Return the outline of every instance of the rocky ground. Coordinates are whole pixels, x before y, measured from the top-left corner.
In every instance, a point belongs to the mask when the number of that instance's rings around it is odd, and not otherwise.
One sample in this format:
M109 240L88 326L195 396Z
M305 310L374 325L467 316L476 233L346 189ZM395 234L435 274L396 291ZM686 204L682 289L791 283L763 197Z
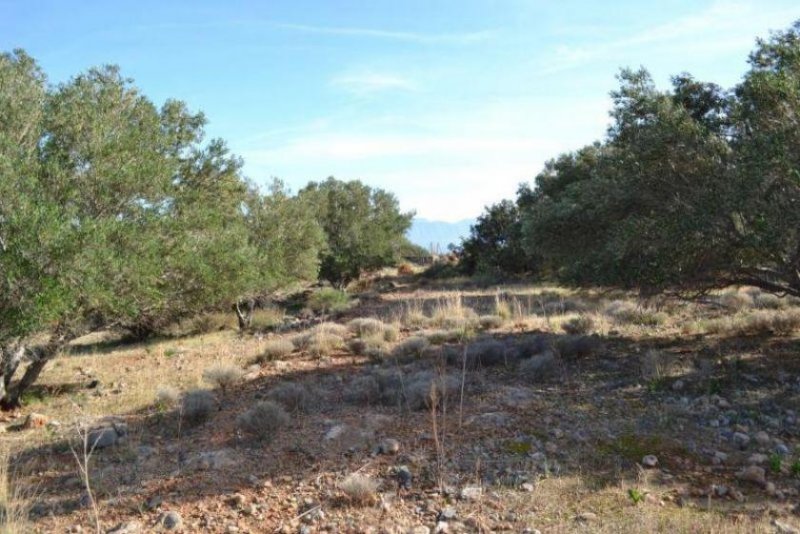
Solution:
M100 532L488 532L800 532L800 361L796 331L785 323L795 304L768 307L772 323L753 292L721 295L712 303L635 303L627 296L524 287L456 292L419 287L416 282L362 295L359 304L334 319L340 326L318 326L306 332L239 334L231 331L131 345L88 342L56 361L22 411L6 416L4 436L17 486L28 488L29 532ZM207 414L187 401L187 390L214 382ZM96 444L88 459L88 483L81 471L84 442ZM383 322L353 323L356 317L380 318Z

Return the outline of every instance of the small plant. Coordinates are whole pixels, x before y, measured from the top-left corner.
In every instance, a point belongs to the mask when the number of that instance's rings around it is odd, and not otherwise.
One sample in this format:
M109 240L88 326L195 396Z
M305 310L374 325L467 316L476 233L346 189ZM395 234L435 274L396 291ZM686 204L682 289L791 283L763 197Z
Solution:
M782 464L782 457L778 454L772 454L769 458L768 464L771 472L776 473L776 474L781 472Z
M394 342L398 340L400 335L400 331L396 324L385 324L383 331L383 337L386 342Z
M502 298L499 293L495 295L495 315L500 317L504 320L508 320L512 319L513 315L512 307L508 301Z
M575 335L577 336L565 336L557 340L554 345L555 349L563 359L576 359L591 356L601 348L601 342L599 338L594 336Z
M507 363L509 352L505 344L495 339L485 339L474 342L468 346L466 355L467 359L466 364L467 368L476 368L480 366L487 367L502 365ZM461 358L456 358L456 360L461 360Z
M291 354L295 349L294 345L290 340L283 338L278 339L274 339L267 342L261 354L256 359L257 362L262 363L279 359Z
M319 332L312 335L309 340L306 349L310 355L317 358L321 358L329 356L337 350L341 349L344 345L344 340L340 337L334 334L330 334L322 332Z
M563 323L561 327L564 332L571 335L583 335L591 333L594 328L594 321L589 315L580 315Z
M216 407L216 399L212 392L204 389L196 389L188 392L183 396L181 407L182 418L192 424L198 424L208 419Z
M160 386L156 392L155 399L156 405L159 410L166 410L177 406L180 400L180 393L176 388L169 386Z
M272 401L260 401L237 418L237 427L245 434L260 442L270 442L278 431L289 424L290 420L289 414L278 404Z
M382 334L385 327L384 323L378 319L370 318L357 318L347 322L347 328L356 335L360 337L367 335L371 335Z
M628 491L628 495L635 506L645 499L646 493L641 491L636 488L630 488Z
M320 313L331 313L345 310L350 306L350 297L343 291L332 288L322 288L310 295L308 299L307 306L313 311Z
M364 336L360 338L352 339L348 344L349 349L353 354L360 355L367 355L375 351L383 352L386 347L386 342L384 339L382 331L368 336Z
M559 360L552 351L546 351L542 353L537 354L520 362L518 369L519 374L530 380L545 380L557 376L560 368Z
M244 371L236 365L224 363L218 363L206 369L203 374L203 380L215 387L219 387L223 393L226 393L243 378Z
M304 413L310 411L314 403L314 396L306 386L293 382L284 382L277 385L269 391L269 397L270 399L281 404L290 412L297 412Z
M459 330L433 330L435 331L425 332L425 336L432 345L441 345L445 343L452 343L459 342L464 337L464 333Z
M800 459L798 459L793 462L790 467L790 470L793 475L797 477L800 477Z
M493 329L497 329L502 327L505 321L503 317L499 315L484 315L479 317L479 323L481 328L485 330Z
M351 474L339 484L339 488L344 494L348 501L357 505L366 505L375 501L379 484L375 480L368 476L360 474Z

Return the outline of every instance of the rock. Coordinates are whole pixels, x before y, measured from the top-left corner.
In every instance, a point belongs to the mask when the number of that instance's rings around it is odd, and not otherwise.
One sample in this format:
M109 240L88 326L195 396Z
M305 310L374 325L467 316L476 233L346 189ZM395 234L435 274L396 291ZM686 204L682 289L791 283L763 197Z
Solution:
M788 446L783 443L778 443L775 447L775 453L782 456L785 456L790 454L790 450Z
M441 510L438 514L437 521L451 521L457 517L457 513L455 507L448 506Z
M535 488L533 484L531 483L524 483L520 486L523 491L529 492L533 492Z
M189 459L186 463L187 468L197 470L209 470L213 471L232 466L237 465L234 453L228 449L221 449L214 451L207 451L201 452Z
M228 500L228 504L234 508L239 509L244 509L247 501L246 497L242 493L238 493L231 496Z
M776 485L772 482L767 482L765 486L765 490L768 495L773 496L776 494L776 489L777 491Z
M723 497L729 493L729 489L727 486L723 485L716 485L716 484L712 486L712 490L715 496L719 497Z
M411 472L408 467L404 466L400 466L397 470L395 474L396 479L398 484L398 489L403 489L410 490L412 485L412 481L413 477Z
M642 458L642 462L641 462L644 467L653 468L657 466L658 464L658 458L654 455L647 455Z
M738 446L739 448L744 449L747 447L751 440L750 436L743 432L735 432L732 436L732 440L734 444Z
M25 419L22 425L22 429L30 430L31 429L41 428L45 426L49 422L49 418L43 414L35 413L30 413Z
M380 442L377 448L378 454L391 455L397 454L400 450L400 443L398 440L391 438L386 438Z
M715 465L719 465L726 462L728 458L728 454L720 451L715 451L713 454L712 459L712 463Z
M679 379L672 383L672 390L675 391L679 391L683 390L685 386L685 382L681 379Z
M122 523L111 529L107 531L107 534L139 534L142 530L142 525L137 521L130 521L128 522Z
M164 500L158 495L153 495L145 501L144 505L147 510L154 510L160 507Z
M459 495L462 500L472 501L476 501L480 499L483 495L483 491L481 487L477 486L467 486L462 488Z
M765 469L756 465L752 465L745 468L737 474L737 477L742 480L755 483L763 486L766 484Z
M447 522L443 521L439 521L436 525L434 531L435 534L447 534L449 531L449 525Z
M116 445L123 441L127 435L127 426L123 423L111 422L113 423L107 423L89 430L86 436L88 447L96 449L101 449L111 447Z
M768 446L771 440L766 431L760 431L755 434L754 438L757 443L762 446Z
M158 524L167 530L178 530L182 529L183 525L183 521L181 515L174 511L169 511L161 514L158 519Z
M341 425L336 425L331 428L327 431L323 437L323 441L332 441L338 439L345 433L347 429L347 425L339 424Z
M598 517L596 513L590 512L582 512L575 517L575 520L579 522L587 523L596 521Z
M754 453L748 458L747 463L754 465L758 465L762 464L766 462L768 458L765 454L758 453Z

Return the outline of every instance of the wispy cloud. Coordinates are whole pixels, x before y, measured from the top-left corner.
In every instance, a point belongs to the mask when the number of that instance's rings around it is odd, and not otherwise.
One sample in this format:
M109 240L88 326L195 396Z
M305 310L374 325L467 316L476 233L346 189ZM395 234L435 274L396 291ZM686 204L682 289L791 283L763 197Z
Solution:
M579 67L590 62L605 59L614 59L626 53L664 44L678 44L680 49L689 54L700 53L707 55L716 51L728 53L733 49L752 47L754 40L753 28L781 28L794 18L800 17L800 8L780 8L770 10L759 4L748 0L719 0L700 11L668 22L645 29L625 38L579 46L560 46L555 49L554 59L544 67L544 72L553 73Z
M313 34L349 37L356 37L400 41L421 44L471 44L485 41L491 38L495 32L491 30L484 30L472 32L448 33L426 33L354 27L334 27L287 23L274 23L276 27L289 30Z
M339 87L354 95L361 96L367 96L375 93L387 91L413 91L417 89L416 84L408 78L396 74L375 72L363 72L361 73L345 74L333 78L330 83L332 86Z

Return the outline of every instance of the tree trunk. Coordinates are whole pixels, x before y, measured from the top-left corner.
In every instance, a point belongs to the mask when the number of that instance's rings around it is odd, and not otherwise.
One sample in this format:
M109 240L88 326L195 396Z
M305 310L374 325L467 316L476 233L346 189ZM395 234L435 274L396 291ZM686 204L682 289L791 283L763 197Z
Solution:
M234 307L237 315L239 330L244 331L250 328L255 307L255 299L248 299L240 303L241 302L237 302Z
M30 386L34 384L49 361L55 357L71 338L64 334L54 334L47 344L32 351L32 360L22 377L18 382L12 385L10 383L10 377L7 381L5 376L3 377L4 387L3 395L0 399L0 407L4 410L14 409L20 406L20 397ZM19 360L13 370L19 365ZM21 353L18 358L21 360ZM22 350L24 354L24 348Z

